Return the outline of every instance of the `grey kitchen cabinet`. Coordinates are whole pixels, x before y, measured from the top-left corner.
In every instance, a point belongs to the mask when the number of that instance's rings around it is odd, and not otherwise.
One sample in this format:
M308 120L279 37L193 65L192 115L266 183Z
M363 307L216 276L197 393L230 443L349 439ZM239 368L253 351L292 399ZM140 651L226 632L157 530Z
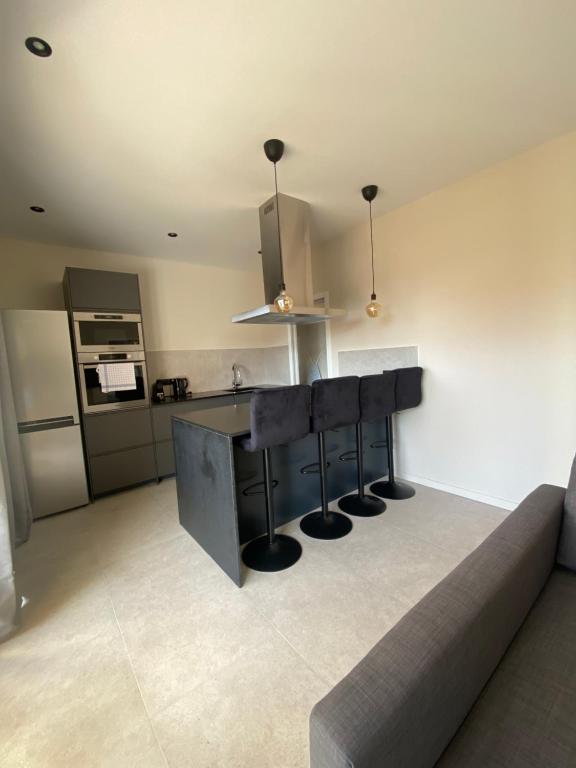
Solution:
M174 446L173 440L166 440L156 443L156 453L158 473L158 477L165 477L175 474L175 469Z
M89 457L92 493L96 496L149 481L157 478L155 451L153 444L134 448L127 450Z
M134 409L84 416L85 439L88 455L93 456L154 443L150 412L150 408L134 408Z
M133 485L158 479L155 450L151 419L150 408L136 408L131 410L115 411L93 415L84 415L84 430L92 495L96 496Z
M158 477L164 477L175 474L174 447L172 433L172 417L183 413L249 402L252 393L239 393L235 395L201 398L181 402L167 403L152 407L152 420L158 467Z
M93 310L110 311L141 312L141 305L138 274L126 273L103 270L67 267L64 276L64 287L68 309L73 311L82 310Z

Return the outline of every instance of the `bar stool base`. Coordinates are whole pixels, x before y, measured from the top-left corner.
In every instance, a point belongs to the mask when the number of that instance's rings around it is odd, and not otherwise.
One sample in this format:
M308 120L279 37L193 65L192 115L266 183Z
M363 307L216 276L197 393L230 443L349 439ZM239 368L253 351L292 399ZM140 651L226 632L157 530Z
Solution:
M344 515L337 512L328 511L325 517L323 512L319 511L308 514L301 520L300 525L301 530L307 535L313 538L326 540L337 539L344 537L352 530L352 521Z
M281 534L276 534L272 543L266 534L248 543L242 553L243 562L251 569L264 572L276 572L288 568L298 561L302 552L302 547L297 540L289 536Z
M386 507L385 503L380 499L370 495L359 496L358 494L351 494L340 499L338 504L341 509L349 515L365 517L372 517L381 514L385 511Z
M395 480L391 481L377 481L370 486L370 490L375 494L380 497L391 500L404 500L413 497L416 492L414 488L406 483Z

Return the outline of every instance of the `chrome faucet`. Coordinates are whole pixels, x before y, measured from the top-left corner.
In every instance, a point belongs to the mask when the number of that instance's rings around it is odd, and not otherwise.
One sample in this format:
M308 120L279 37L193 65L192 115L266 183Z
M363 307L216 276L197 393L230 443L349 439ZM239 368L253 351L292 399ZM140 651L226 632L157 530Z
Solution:
M242 379L240 373L239 367L237 363L233 363L232 369L233 373L232 386L235 390L236 389L242 386Z

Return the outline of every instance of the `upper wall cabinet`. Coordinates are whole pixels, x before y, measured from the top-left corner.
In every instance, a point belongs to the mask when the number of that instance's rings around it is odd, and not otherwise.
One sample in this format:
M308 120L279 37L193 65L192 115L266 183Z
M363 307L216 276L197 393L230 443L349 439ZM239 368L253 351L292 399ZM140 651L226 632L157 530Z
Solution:
M67 306L72 310L110 310L140 312L140 297L138 275L111 271L86 269L68 267L65 271L64 280L64 288Z

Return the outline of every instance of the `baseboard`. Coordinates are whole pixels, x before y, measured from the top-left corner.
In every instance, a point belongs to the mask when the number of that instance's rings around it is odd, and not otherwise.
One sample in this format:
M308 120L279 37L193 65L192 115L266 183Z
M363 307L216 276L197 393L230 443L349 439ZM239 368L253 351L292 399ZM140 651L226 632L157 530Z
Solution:
M452 494L498 507L507 510L513 510L517 507L519 502L509 500L498 497L492 496L467 489L438 482L430 479L408 474L399 474L396 476L400 479L419 484Z

